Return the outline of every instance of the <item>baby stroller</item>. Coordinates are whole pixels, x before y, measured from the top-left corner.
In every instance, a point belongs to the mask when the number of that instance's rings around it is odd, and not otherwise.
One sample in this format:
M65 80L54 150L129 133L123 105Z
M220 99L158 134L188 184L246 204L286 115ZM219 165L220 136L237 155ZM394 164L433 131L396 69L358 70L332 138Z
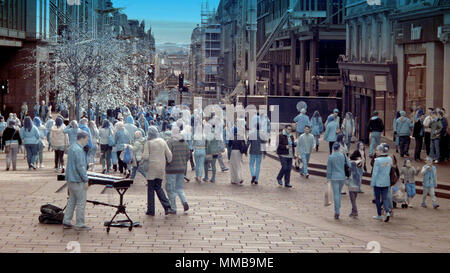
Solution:
M392 196L393 206L395 209L397 206L397 204L401 204L401 208L408 208L407 199L406 188L404 182L402 182L399 180L395 185L391 187L391 192Z

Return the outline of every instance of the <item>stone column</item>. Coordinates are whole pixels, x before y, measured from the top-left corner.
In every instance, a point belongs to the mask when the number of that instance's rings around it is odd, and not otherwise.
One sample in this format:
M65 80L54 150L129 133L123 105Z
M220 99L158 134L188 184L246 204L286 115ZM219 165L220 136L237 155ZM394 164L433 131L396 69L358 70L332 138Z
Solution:
M306 61L305 54L305 41L301 41L300 44L300 70L299 74L300 78L299 77L300 83L300 95L303 96L305 95L305 65L306 67L305 59Z
M289 96L293 96L294 94L294 90L293 86L294 84L294 80L296 76L295 66L296 50L296 38L293 32L291 31L291 41L290 60L290 81Z
M405 83L405 65L404 47L405 46L396 44L395 47L395 55L397 58L397 87L396 102L397 108L396 110L404 109Z
M427 64L426 79L426 108L434 107L442 107L443 99L443 74L444 52L442 43L432 42L426 43L426 60Z
M309 87L310 92L310 96L315 96L318 94L315 94L315 84L316 82L314 78L313 80L313 76L315 75L316 70L317 46L317 42L313 40L311 40L310 45L310 83Z

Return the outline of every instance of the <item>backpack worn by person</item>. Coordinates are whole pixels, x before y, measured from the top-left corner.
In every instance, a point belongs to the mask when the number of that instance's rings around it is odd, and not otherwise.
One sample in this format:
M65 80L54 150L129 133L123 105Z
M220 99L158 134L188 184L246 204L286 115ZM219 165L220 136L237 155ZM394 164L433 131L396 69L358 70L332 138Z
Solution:
M62 209L51 204L47 204L40 207L41 214L38 219L41 224L61 224L63 223L64 213L64 209L66 208Z

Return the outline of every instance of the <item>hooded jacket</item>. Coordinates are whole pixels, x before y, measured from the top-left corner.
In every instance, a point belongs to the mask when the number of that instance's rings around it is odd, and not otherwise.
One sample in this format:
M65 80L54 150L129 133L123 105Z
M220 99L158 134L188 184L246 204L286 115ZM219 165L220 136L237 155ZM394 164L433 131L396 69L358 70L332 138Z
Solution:
M64 133L65 125L63 124L58 128L56 125L51 128L50 133L50 140L54 148L55 147L63 147L68 146L69 142L68 136Z
M337 138L337 131L338 125L336 121L334 120L330 120L330 118L328 118L325 132L324 136L324 140L328 142L335 142Z
M131 117L130 115L126 117L126 122L124 126L124 127L128 134L129 139L129 143L127 144L130 144L134 142L134 137L135 133L138 129L134 124L134 120L132 116Z
M411 134L411 130L414 126L411 121L410 119L405 116L407 114L403 111L401 111L401 117L398 118L395 124L395 126L394 131L397 132L398 136L410 136Z

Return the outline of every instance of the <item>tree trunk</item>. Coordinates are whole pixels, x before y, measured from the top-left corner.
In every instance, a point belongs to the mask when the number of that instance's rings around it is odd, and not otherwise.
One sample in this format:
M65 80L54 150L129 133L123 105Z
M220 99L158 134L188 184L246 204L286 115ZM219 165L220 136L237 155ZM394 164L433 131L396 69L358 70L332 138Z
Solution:
M89 94L88 101L88 111L87 109L88 120L91 121L91 114L90 116L91 111L90 113L91 107L91 99Z

